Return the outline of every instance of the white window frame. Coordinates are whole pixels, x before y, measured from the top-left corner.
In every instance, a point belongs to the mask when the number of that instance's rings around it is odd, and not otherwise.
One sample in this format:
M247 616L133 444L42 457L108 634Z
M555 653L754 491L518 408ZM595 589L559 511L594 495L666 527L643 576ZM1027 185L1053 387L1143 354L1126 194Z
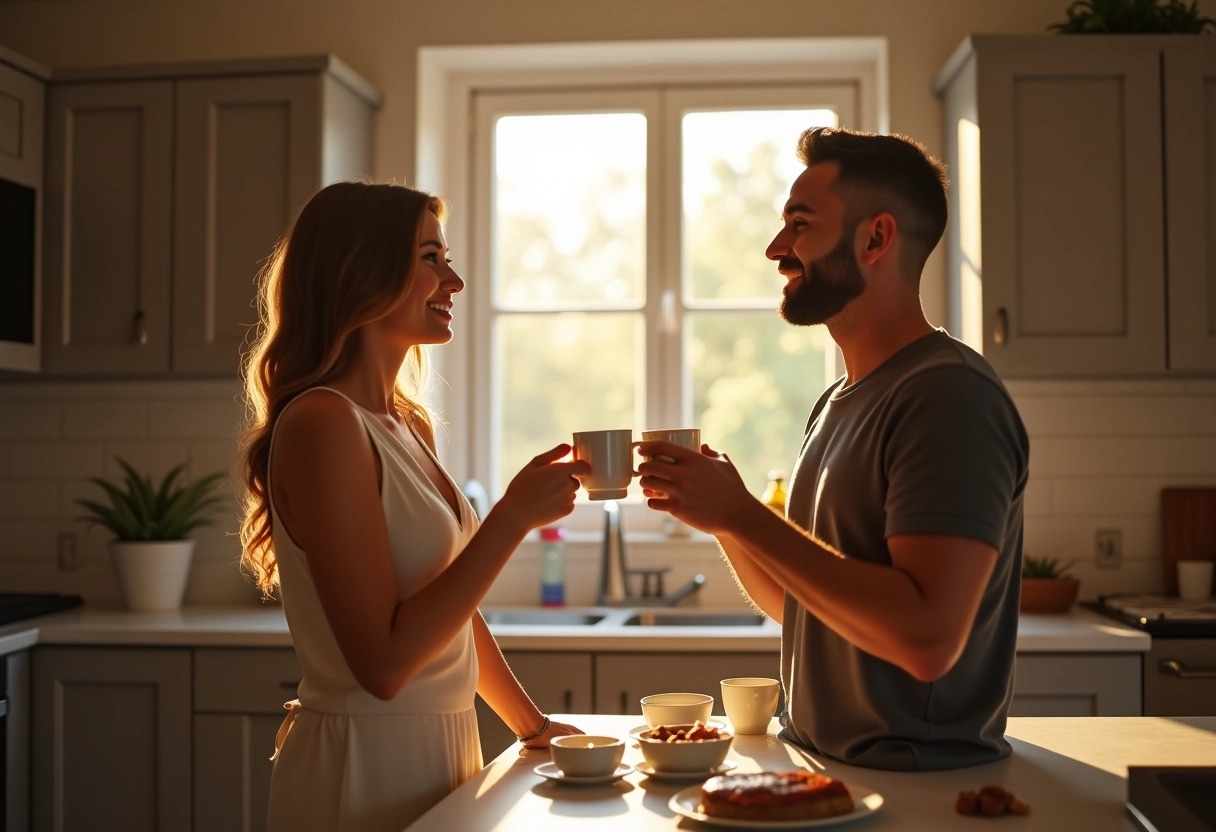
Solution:
M887 132L887 46L884 38L794 38L488 46L426 47L419 49L416 186L445 196L452 203L445 234L469 286L469 294L460 298L453 342L429 353L440 379L432 403L448 426L436 435L442 460L459 484L475 476L489 485L487 407L474 405L477 395L489 395L491 380L487 363L478 361L477 341L489 336L480 330L473 295L489 289L478 281L488 279L489 251L475 250L474 213L475 150L473 140L476 94L481 91L578 90L619 88L630 85L740 86L823 84L843 86L854 90L853 127L878 132ZM675 268L681 252L678 237L666 244L662 268ZM659 152L678 155L678 137L672 137ZM697 91L690 89L680 95L697 107ZM569 525L593 527L589 516ZM668 181L663 188L679 187Z

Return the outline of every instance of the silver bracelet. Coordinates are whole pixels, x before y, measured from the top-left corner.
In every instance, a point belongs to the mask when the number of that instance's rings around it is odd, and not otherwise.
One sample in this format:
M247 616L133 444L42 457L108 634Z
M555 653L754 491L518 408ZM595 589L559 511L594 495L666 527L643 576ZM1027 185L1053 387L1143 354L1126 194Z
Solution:
M518 738L521 743L527 743L535 740L545 733L545 732L550 726L551 722L550 717L546 715L543 715L543 720L539 728L534 732L527 736L520 736Z

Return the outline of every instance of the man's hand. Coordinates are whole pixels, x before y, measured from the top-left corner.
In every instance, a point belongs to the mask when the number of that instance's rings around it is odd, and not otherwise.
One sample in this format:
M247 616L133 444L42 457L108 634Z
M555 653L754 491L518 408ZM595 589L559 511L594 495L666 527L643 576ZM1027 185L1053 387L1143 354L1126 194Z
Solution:
M639 453L647 459L637 467L641 477L639 481L650 508L668 512L681 521L701 531L714 535L730 534L737 529L741 508L749 500L754 500L729 458L703 444L699 453L667 442L657 440L638 442Z

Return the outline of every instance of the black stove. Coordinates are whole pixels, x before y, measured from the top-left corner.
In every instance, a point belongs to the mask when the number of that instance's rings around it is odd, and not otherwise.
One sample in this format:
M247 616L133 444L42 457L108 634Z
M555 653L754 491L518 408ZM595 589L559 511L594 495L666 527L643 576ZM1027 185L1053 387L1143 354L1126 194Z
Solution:
M83 598L79 595L71 595L48 593L0 593L0 625L7 624L83 605Z
M1202 638L1216 636L1216 600L1186 600L1175 597L1156 594L1122 594L1118 595L1101 596L1097 601L1082 602L1081 605L1110 618L1158 637Z

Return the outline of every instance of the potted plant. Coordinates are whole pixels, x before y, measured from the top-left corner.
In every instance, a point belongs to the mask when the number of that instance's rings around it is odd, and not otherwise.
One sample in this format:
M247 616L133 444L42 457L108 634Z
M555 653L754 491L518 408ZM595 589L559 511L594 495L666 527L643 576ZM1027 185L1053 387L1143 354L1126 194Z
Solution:
M1075 602L1079 590L1080 580L1063 574L1072 566L1073 560L1062 564L1054 558L1023 555L1020 610L1029 613L1065 613Z
M1163 33L1186 33L1197 34L1207 32L1216 22L1200 13L1197 0L1187 3L1183 0L1076 0L1066 8L1066 21L1049 25L1048 30L1063 34Z
M186 466L185 462L171 470L158 485L149 476L139 474L126 460L115 458L126 474L121 484L95 477L89 479L104 490L109 499L109 505L86 499L76 501L89 512L80 520L107 528L117 536L109 545L124 606L133 611L163 611L180 608L196 541L187 535L198 527L210 524L222 499L211 492L225 475L217 472L207 475L190 484L177 485L178 477Z

